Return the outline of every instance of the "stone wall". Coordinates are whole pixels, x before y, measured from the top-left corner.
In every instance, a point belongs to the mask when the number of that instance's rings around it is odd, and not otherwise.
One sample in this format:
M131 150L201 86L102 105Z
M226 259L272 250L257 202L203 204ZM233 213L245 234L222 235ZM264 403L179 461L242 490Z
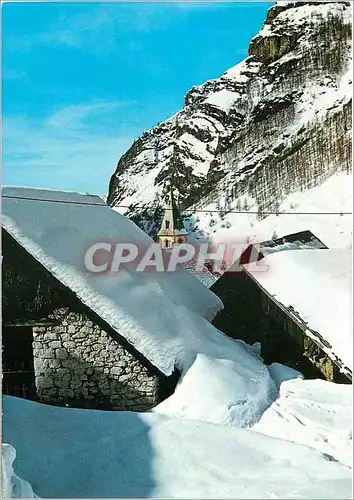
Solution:
M273 319L278 326L282 329L282 336L285 342L289 342L289 339L293 340L292 347L295 356L299 358L303 357L308 359L311 363L314 370L314 374L316 369L326 380L340 382L344 382L348 383L349 379L343 374L334 362L315 342L304 333L303 329L299 326L283 311L279 308L275 302L263 292L261 302L262 306L262 310L265 314L266 319Z
M42 402L80 407L99 408L136 411L149 409L159 402L159 375L143 365L134 355L129 352L101 328L92 322L84 313L67 310L60 310L55 313L56 324L52 326L38 326L33 328L33 339L34 365L38 398Z

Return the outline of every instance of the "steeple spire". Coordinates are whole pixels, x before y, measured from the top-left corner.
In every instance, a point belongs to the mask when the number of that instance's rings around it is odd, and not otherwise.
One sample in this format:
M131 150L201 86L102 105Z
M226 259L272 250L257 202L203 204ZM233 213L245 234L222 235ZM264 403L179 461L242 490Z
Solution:
M163 248L170 248L176 244L186 243L186 235L187 233L184 227L183 221L175 200L172 187L169 187L166 198L166 202L161 227L157 235L158 241Z

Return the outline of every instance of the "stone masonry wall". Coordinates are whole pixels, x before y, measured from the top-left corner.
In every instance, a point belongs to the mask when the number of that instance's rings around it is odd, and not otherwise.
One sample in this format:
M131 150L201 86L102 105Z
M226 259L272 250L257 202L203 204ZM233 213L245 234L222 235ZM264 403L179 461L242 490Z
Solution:
M85 314L66 310L60 310L55 312L57 323L52 326L33 327L33 342L34 364L37 392L40 401L48 403L82 407L140 411L149 409L158 403L159 377L156 373L152 373L139 361L123 347L109 336L106 332L89 320Z

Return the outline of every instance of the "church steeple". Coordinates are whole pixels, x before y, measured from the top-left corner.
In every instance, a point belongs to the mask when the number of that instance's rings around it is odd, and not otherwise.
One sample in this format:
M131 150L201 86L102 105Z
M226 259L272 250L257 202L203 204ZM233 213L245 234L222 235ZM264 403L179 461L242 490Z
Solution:
M163 248L170 248L176 244L185 243L187 231L185 230L182 218L176 203L172 188L170 188L166 197L165 203L164 214L160 230L157 234L158 241Z

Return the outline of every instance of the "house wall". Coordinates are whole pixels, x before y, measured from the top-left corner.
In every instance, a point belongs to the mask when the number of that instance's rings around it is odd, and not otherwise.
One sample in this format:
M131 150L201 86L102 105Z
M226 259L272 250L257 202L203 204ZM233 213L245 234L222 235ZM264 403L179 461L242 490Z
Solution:
M335 381L347 381L346 377L342 374L337 366L332 360L311 338L307 336L301 328L264 293L262 291L261 300L262 309L266 315L274 319L279 324L292 340L294 340L302 355L309 359L314 367L319 370L326 380Z
M46 403L79 407L108 408L124 410L146 410L170 395L175 388L179 375L177 371L167 378L155 368L120 335L114 331L97 315L82 304L75 294L61 283L15 241L7 232L3 230L2 235L3 264L2 269L2 317L4 325L15 327L26 325L32 327L34 366L38 399Z
M250 344L261 342L261 354L266 364L277 362L285 364L300 371L308 378L324 378L328 380L344 382L348 380L344 375L340 374L339 370L333 362L303 331L295 322L270 299L244 271L232 273L225 273L217 282L212 285L211 290L220 297L224 304L224 310L220 311L212 323L232 338L241 339Z
M149 409L158 403L160 399L159 386L159 375L151 371L101 328L89 319L84 313L71 311L67 309L55 312L58 325L33 327L33 344L34 364L37 394L40 401L47 403L84 407L139 411Z

